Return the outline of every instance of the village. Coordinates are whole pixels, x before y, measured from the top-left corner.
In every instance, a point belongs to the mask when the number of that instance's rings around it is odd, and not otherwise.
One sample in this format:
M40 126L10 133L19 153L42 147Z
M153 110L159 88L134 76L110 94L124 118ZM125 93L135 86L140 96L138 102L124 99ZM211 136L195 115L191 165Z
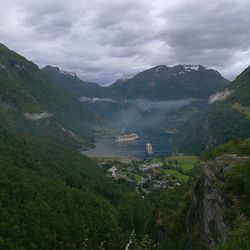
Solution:
M107 176L116 180L120 180L122 179L134 184L136 192L142 196L143 198L154 191L164 189L173 189L179 186L188 181L188 180L193 174L193 170L197 162L197 158L194 156L178 156L174 157L170 156L172 157L134 160L124 158L122 159L106 159L99 162L99 165L104 171Z

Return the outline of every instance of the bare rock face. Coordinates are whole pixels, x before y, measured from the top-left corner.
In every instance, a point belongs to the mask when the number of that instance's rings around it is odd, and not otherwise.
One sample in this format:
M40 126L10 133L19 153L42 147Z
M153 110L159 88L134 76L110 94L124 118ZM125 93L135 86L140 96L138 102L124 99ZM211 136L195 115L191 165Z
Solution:
M215 183L219 181L223 181L225 171L229 170L232 164L238 163L242 163L249 159L248 157L239 157L236 155L223 155L215 160L202 163L202 175L197 180L193 188L193 198L186 220L187 230L190 235L190 241L197 241L197 239L201 239L201 245L207 249L214 249L217 244L228 239L231 228L224 215L224 209L233 205L230 199Z

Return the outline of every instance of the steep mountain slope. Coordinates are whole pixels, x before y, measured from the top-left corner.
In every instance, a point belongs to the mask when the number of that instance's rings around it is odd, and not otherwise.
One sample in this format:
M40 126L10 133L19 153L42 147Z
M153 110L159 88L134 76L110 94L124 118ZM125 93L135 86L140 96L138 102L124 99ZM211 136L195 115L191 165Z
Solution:
M97 122L96 116L81 105L79 104L78 100L61 86L43 73L39 69L35 64L27 60L23 57L10 50L3 45L0 45L0 112L1 124L15 131L28 133L32 132L43 136L52 138L64 143L69 143L80 146L83 142L83 138L90 134L92 124Z
M144 221L144 217L135 211L141 207L143 212L144 204L128 185L118 184L105 177L102 171L94 162L75 151L67 147L31 136L15 136L0 126L0 180L1 184L0 191L0 249L103 249L124 249L130 231L136 220ZM130 209L124 209L127 205Z
M118 81L108 88L113 92L113 95L121 98L136 99L140 98L145 99L159 100L168 99L198 98L208 98L213 93L228 83L217 71L210 69L206 69L200 65L179 65L172 67L168 67L164 65L160 65L142 72L127 80L122 81Z
M210 107L209 110L198 123L195 128L196 129L191 128L188 130L183 128L181 133L176 137L176 141L180 146L181 149L187 152L193 152L198 153L213 146L229 141L231 138L236 137L244 139L250 137L250 102L249 104L250 96L250 67L249 67L241 73L238 77L223 90L212 97L213 102Z
M243 141L235 140L227 144L220 146L206 155L206 161L201 164L202 171L201 175L197 178L192 191L193 195L192 202L187 217L187 228L192 242L197 242L197 246L199 245L205 247L205 249L230 249L249 249L250 240L247 235L250 231L249 214L249 208L250 202L249 198L250 170L250 140Z
M91 125L99 123L95 115L85 109L80 102L60 85L40 71L36 65L1 45L0 50L0 178L1 185L0 190L0 249L124 249L132 227L137 229L136 221L144 221L144 215L137 213L136 209L142 208L144 211L144 203L134 191L134 187L123 184L118 184L104 176L102 169L98 167L96 163L72 149L70 146L81 146L86 143L86 136L91 136L92 130Z
M104 97L108 95L106 90L107 89L102 87L95 83L91 83L80 80L76 74L71 72L67 72L60 69L60 68L48 65L41 70L57 82L63 85L63 86L77 97L85 96L90 97Z
M237 102L246 107L249 106L250 106L250 97L249 99L250 93L250 66L244 70L228 87L228 88L232 93L229 99L230 103L237 103Z

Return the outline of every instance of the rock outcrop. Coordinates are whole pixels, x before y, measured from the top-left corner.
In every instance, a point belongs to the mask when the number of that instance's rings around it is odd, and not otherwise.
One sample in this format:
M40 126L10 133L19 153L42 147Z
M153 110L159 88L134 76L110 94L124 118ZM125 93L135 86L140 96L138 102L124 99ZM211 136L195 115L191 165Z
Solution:
M242 163L249 159L249 157L240 157L236 155L231 155L227 154L217 158L215 160L206 162L201 164L202 174L197 180L193 188L193 196L191 205L186 220L187 230L190 235L190 242L194 242L198 239L201 239L200 245L207 249L214 249L219 242L226 241L228 238L231 227L224 214L225 208L231 207L233 203L229 197L220 189L216 183L223 181L225 172L229 170L234 163Z

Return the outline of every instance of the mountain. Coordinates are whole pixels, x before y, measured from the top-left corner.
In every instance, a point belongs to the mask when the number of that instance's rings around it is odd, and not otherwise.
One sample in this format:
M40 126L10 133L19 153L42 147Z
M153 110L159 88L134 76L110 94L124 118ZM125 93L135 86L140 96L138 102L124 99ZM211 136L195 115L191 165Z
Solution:
M162 65L147 70L140 73L129 79L118 79L115 83L108 87L103 87L90 83L83 82L74 74L66 72L54 67L47 66L42 70L50 75L59 83L74 93L85 106L90 110L107 119L119 130L138 130L141 134L146 126L164 130L173 131L177 130L180 125L193 126L207 107L207 100L209 96L225 86L228 82L217 71L205 68L199 65L181 65L170 67ZM186 100L188 104L180 106L177 102L176 105L165 103L161 103L161 101L172 100L179 100L181 99L191 99ZM138 102L138 99L143 99L146 103ZM126 119L123 115L126 114ZM151 103L146 102L151 101Z
M181 133L177 136L176 140L182 150L189 152L199 153L209 148L226 142L233 138L240 138L242 139L250 137L250 67L248 67L233 81L223 89L210 97L210 105L209 109L198 122L194 128L187 129L183 128Z
M79 79L75 73L63 71L58 67L48 65L41 70L44 72L71 92L78 97L84 96L89 97L108 97L116 99L152 99L156 100L169 99L180 99L193 97L194 98L207 98L212 94L229 82L221 76L219 72L211 69L206 69L200 65L179 65L172 67L168 67L164 65L157 66L139 73L130 79L126 78L118 79L115 83L108 87L102 87L95 83L86 82Z
M119 184L104 175L103 170L92 160L84 156L71 147L81 147L87 143L93 132L92 125L99 125L101 121L91 112L86 109L79 101L62 86L45 74L33 63L4 46L0 44L0 180L1 184L0 193L0 249L103 249L103 245L108 249L123 249L128 239L131 228L136 228L135 221L145 221L144 215L138 214L136 210L141 207L143 212L144 203L134 191L134 187L123 183Z
M160 65L147 70L140 73L131 78L116 82L109 87L110 91L112 91L113 95L123 99L147 99L156 100L173 99L196 98L207 98L212 94L227 84L229 82L221 76L219 72L211 69L207 69L200 65L179 65L172 67L168 67L164 65Z
M40 136L45 137L68 144L79 147L87 142L91 132L93 123L99 123L95 114L89 111L71 94L59 84L50 77L46 75L33 63L2 45L0 45L0 113L1 125L18 133L34 133Z
M62 70L58 67L55 67L48 65L42 69L43 72L52 78L58 83L62 85L66 89L76 96L77 97L87 96L88 97L105 97L108 95L106 89L95 83L86 82L81 80L75 73Z

